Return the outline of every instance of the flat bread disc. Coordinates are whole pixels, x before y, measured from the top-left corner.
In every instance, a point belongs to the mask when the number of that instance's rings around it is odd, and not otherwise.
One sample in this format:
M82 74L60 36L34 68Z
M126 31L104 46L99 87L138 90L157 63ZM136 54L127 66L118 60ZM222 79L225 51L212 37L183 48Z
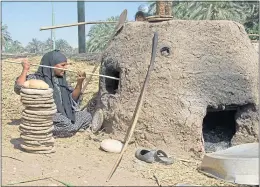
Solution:
M29 94L31 95L20 92L20 95L22 99L28 98L29 99L42 99L49 98L53 98L53 93L41 95L37 94L39 95L33 94Z
M44 115L42 116L47 115L47 116L50 115L55 114L57 111L57 109L52 110L48 111L36 111L25 109L24 112L28 114L37 115Z
M28 126L23 124L19 124L21 125L19 126L26 130L33 130L37 131L46 130L50 128L51 126L52 128L52 125L46 126L37 126L39 127L35 126L37 127L32 126Z
M33 154L49 154L57 152L55 151L55 147L52 148L52 149L44 151L34 151L36 150L32 151L24 149L25 152Z
M32 151L45 151L50 150L54 147L52 146L38 146L36 147L28 145L21 144L21 147L24 149Z
M26 136L32 138L42 139L46 139L52 137L53 137L53 133L46 134L48 133L44 134L40 134L34 135L36 134L22 132L21 135L22 136Z
M54 137L50 136L52 137L42 138L34 138L23 135L20 135L20 136L23 140L34 141L47 141L52 140L50 139Z
M39 121L31 121L24 119L22 119L22 124L28 125L29 127L29 125L32 126L46 126L50 124L53 124L53 120Z
M52 119L53 115L45 115L47 116L38 115L28 114L23 111L22 114L23 117L34 118L39 119L43 119L47 120L48 119Z
M50 142L46 142L32 141L26 141L28 140L24 141L24 143L22 144L35 147L40 146L38 147L42 146L46 146L49 147L49 146L53 147L54 145L53 141L52 143Z
M21 99L21 102L24 104L28 104L33 105L38 104L36 105L43 104L53 104L54 103L54 99L44 100L39 101L41 100L32 100L34 101L28 100L30 101Z
M52 120L52 117L41 118L33 117L34 118L26 116L22 116L22 119L24 119L28 121L34 122L38 122L45 123Z
M41 98L43 97L37 98L33 98L25 97L21 97L21 101L42 101L51 100L54 98L52 97L47 97Z
M21 87L21 92L28 95L44 95L51 94L53 93L53 89L49 88L45 90L36 89L22 88Z
M56 104L54 103L52 104L23 104L24 107L28 110L38 110L36 111L43 110L47 110L47 111L51 110L55 110L56 108Z
M19 126L19 130L20 130L24 133L29 133L35 135L49 133L53 131L54 129L54 127L53 126L47 129L41 130L37 129L39 130L32 130L26 129L21 126Z
M38 145L39 146L43 144L52 144L56 141L55 140L52 136L50 139L46 140L22 140L25 142L32 145Z

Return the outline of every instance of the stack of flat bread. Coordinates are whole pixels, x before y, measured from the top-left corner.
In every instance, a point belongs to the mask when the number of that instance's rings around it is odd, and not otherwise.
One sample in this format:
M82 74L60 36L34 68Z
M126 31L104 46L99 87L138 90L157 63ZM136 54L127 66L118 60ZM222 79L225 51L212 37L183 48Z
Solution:
M19 127L23 141L21 145L22 149L27 152L32 153L43 153L41 154L51 153L55 152L54 147L54 140L52 132L54 128L52 119L54 114L57 112L56 106L54 102L53 95L53 91L44 81L40 80L30 80L25 82L22 89L20 93L22 105L26 108L22 112L22 121Z

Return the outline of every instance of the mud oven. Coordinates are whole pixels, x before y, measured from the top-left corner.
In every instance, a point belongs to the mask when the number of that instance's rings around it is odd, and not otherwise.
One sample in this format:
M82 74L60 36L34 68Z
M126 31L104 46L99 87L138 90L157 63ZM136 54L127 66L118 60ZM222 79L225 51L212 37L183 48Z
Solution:
M239 144L258 141L258 55L246 33L244 27L236 22L228 21L188 21L172 20L158 23L137 22L127 23L123 29L113 40L103 57L100 73L120 78L120 81L102 78L100 80L100 90L102 107L105 118L103 125L107 132L119 140L123 140L130 124L135 107L150 63L153 33L157 31L159 35L158 45L155 63L155 68L151 75L150 82L134 136L135 141L141 146L155 147L167 150L173 154L185 154L191 156L200 156L202 152L202 137L204 137L206 152L215 151Z

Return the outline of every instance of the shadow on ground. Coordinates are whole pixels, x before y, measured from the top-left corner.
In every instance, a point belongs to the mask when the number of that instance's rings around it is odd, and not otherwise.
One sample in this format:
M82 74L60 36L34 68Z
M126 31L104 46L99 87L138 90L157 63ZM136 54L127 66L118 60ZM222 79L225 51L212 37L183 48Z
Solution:
M14 149L18 149L21 150L21 143L23 142L22 138L14 138L10 140L10 143L14 145Z
M20 119L11 119L11 122L8 123L8 125L20 125L21 121L21 117Z

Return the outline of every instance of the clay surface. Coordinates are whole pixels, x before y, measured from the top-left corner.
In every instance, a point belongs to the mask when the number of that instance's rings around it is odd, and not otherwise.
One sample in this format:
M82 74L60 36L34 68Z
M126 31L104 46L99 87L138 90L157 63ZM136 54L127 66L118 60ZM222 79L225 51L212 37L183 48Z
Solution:
M258 141L257 110L251 109L258 106L258 54L247 35L243 26L235 22L229 21L187 21L173 20L155 23L139 22L127 23L124 28L114 39L103 57L100 73L112 76L120 76L119 84L113 80L100 78L101 105L104 111L105 120L103 124L107 132L113 132L113 136L123 141L128 128L131 123L132 116L147 72L151 57L153 33L157 31L159 35L158 45L155 63L155 68L152 73L136 129L133 137L139 145L151 148L160 148L172 154L181 154L198 157L202 152L202 124L208 107L215 109L224 106L237 105L240 109L236 117L238 131L231 143L235 144ZM252 107L248 110L243 108L248 104Z

